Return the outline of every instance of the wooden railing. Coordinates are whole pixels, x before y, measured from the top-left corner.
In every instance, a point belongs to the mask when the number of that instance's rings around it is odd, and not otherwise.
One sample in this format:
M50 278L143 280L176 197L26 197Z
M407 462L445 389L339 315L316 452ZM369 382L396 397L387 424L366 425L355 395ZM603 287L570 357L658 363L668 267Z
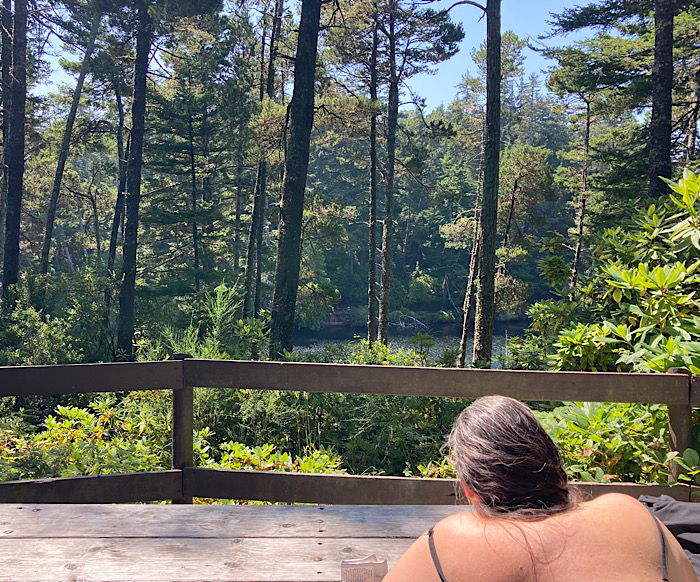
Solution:
M220 470L194 467L193 438L193 387L283 390L461 398L471 398L491 394L501 394L524 400L659 403L668 405L672 449L682 452L692 444L691 406L700 403L700 389L695 377L677 370L668 374L643 374L490 370L208 360L183 358L175 361L16 367L0 367L0 397L168 389L173 390L172 469L164 471L6 482L0 484L0 502L94 503L139 502L171 499L177 503L188 503L195 497L334 504L454 504L456 488L455 480ZM667 494L681 500L691 500L692 487L685 485L577 484L593 495L613 490L652 495Z

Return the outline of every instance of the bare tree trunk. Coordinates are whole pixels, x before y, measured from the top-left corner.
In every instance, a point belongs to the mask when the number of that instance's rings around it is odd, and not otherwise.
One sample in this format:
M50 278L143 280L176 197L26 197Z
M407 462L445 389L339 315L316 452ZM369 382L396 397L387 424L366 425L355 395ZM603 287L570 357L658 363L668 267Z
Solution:
M194 147L194 133L192 119L192 113L188 110L189 134L189 151L190 167L191 189L191 202L193 214L192 228L194 259L194 269L195 289L198 293L200 289L199 249L198 238L198 226L196 218L197 204L197 191L196 168L196 163Z
M234 228L234 261L233 270L234 278L237 279L239 275L240 269L241 223L241 218L243 202L242 184L243 170L243 142L241 137L241 132L239 132L239 140L237 152L236 187L235 219Z
M510 233L512 226L513 218L515 214L516 204L516 196L520 189L517 178L511 191L511 197L504 233L503 248L507 249L509 245Z
M258 317L261 305L261 295L262 287L261 283L263 264L263 236L265 221L267 170L267 163L264 159L259 165L256 183L254 211L257 215L251 223L251 234L254 238L255 258L252 306L250 306L250 315ZM276 0L271 33L265 93L270 100L274 98L275 63L277 54L277 48L281 27L281 23L284 4L283 0ZM263 79L263 70L261 61L261 83ZM261 92L261 102L263 97Z
M486 5L487 27L487 88L484 181L481 209L480 229L482 242L480 252L477 302L476 307L473 363L482 365L490 363L492 355L492 346L495 317L495 279L498 190L499 186L500 142L500 111L501 99L500 95L501 73L501 19L500 0L488 0Z
M370 59L370 97L373 108L370 121L370 176L369 209L369 240L368 245L369 249L368 272L368 340L370 347L377 337L377 325L376 250L377 245L376 236L377 210L377 151L376 147L377 135L377 86L378 82L377 67L378 38L377 21L378 17L376 5L375 8L372 36L372 51Z
M254 283L256 279L257 255L258 254L257 241L258 223L261 221L264 210L263 206L262 183L266 181L267 163L261 160L258 165L253 200L253 207L248 241L244 285L244 302L243 311L246 316L252 316L253 312L254 298L255 294Z
M474 293L474 285L476 276L479 253L480 239L478 231L476 231L471 253L468 279L463 307L463 321L458 364L459 368L464 368L466 364L466 356L469 326L471 318Z
M135 290L137 259L137 246L139 219L139 209L141 193L141 173L143 158L143 147L145 128L146 94L149 57L153 33L153 24L145 4L141 3L139 10L132 109L132 121L131 142L127 172L126 225L124 234L122 280L119 298L119 310L117 350L121 356L129 360L133 359L133 349Z
M3 272L3 299L7 301L4 307L9 308L9 286L18 283L19 267L19 253L21 214L25 160L25 136L27 57L27 0L15 0L15 11L13 23L11 98L8 141L6 145L5 158L8 175L8 183Z
M94 15L90 34L74 91L73 91L71 107L67 119L61 146L58 157L56 172L47 210L45 231L40 263L41 273L45 275L48 271L50 251L57 207L64 171L70 147L71 136L79 105L85 78L88 72L97 36L102 21L102 11L97 11Z
M393 204L395 169L396 138L398 123L399 91L399 82L396 59L396 43L395 24L397 7L396 0L390 0L389 9L389 63L390 75L388 103L386 143L387 155L385 174L385 192L382 249L381 282L381 291L379 309L378 334L378 341L384 344L388 344L388 332L391 278L393 226Z
M654 60L652 71L652 113L650 125L650 140L649 161L650 197L657 199L669 190L660 177L671 178L672 92L673 82L673 34L674 0L655 0L654 20L655 24L655 37Z
M286 350L291 351L293 347L294 321L301 257L301 238L304 198L309 160L311 131L314 117L314 97L317 48L321 6L321 0L303 0L302 5L294 72L294 89L289 108L289 134L282 195L280 202L280 218L274 292L271 319L270 342L270 357L275 360Z
M586 119L584 139L584 163L581 175L581 189L578 212L576 221L577 225L577 243L575 248L571 274L570 279L570 292L569 296L573 299L578 279L578 275L582 250L588 190L587 186L587 182L589 167L588 163L591 123L591 103L590 100L586 102Z
M694 103L688 124L688 128L686 133L685 146L686 150L685 155L685 163L686 167L690 167L694 162L696 158L697 130L698 116L700 105L700 86L696 79L693 91L693 95Z
M255 272L257 264L257 234L258 228L257 223L261 220L262 212L261 184L266 178L266 162L262 159L258 164L253 197L253 204L247 249L244 282L244 293L243 312L246 317L252 315L252 308L254 301L254 288ZM259 83L259 101L263 102L266 84L265 79L265 63L266 29L263 27L261 43Z
M121 226L125 203L126 180L127 160L129 156L130 144L130 136L127 142L127 146L125 151L123 135L124 137L125 118L124 109L118 84L115 87L116 101L119 119L119 124L117 134L117 148L119 177L117 194L110 238L110 242L107 266L111 277L116 257L116 252L118 244L118 238Z
M9 138L9 125L11 101L11 83L10 72L12 64L12 43L11 39L12 21L11 0L3 0L1 22L1 60L2 104L2 137L3 143L2 173L0 185L0 270L4 260L5 226L7 207L7 164L6 155Z

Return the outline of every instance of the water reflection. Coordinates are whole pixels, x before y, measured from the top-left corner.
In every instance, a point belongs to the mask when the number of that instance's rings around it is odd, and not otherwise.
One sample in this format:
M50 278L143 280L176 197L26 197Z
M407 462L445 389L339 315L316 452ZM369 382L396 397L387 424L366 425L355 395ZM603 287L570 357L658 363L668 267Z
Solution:
M295 335L295 350L301 354L313 354L321 358L325 351L325 346L349 341L351 345L355 343L359 344L361 338L366 337L366 328L360 327L350 327L342 325L329 325L318 331L304 330L296 330ZM432 335L435 345L431 347L428 358L429 362L436 362L446 350L459 348L461 333L460 326L453 324L432 325L428 332ZM515 336L521 336L528 323L527 321L496 322L493 343L493 359L505 353L506 347L506 339ZM393 349L397 350L401 348L406 349L411 348L410 340L416 334L416 330L402 330L392 326L389 331L389 339ZM467 362L470 363L473 343L473 329L469 335L467 355Z

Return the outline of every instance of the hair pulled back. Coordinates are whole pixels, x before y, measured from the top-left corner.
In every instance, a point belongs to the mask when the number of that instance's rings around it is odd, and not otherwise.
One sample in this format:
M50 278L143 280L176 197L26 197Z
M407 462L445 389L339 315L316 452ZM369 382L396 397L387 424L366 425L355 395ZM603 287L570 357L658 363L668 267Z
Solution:
M542 518L568 509L576 503L569 489L560 454L554 443L529 408L517 400L501 396L486 396L478 399L463 411L456 420L448 440L451 460L464 484L477 495L481 503L477 505L477 511L484 516L529 519Z

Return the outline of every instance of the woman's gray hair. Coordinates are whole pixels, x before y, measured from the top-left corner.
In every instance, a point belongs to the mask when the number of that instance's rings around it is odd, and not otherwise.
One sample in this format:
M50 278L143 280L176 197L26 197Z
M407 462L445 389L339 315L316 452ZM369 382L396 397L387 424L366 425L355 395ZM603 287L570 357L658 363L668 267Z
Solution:
M545 517L571 508L577 502L569 489L560 454L554 443L528 407L516 400L502 396L486 396L478 399L463 411L456 420L448 440L450 458L461 480L479 499L476 509L482 516L533 519Z

